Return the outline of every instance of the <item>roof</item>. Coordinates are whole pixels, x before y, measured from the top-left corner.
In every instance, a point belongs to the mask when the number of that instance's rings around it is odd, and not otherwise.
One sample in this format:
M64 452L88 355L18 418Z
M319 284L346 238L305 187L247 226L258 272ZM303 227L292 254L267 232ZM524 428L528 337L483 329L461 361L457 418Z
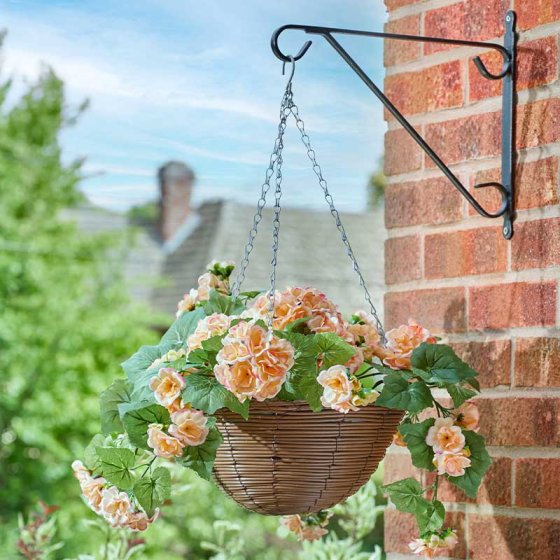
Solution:
M204 203L196 209L188 224L177 233L182 237L162 245L158 240L153 228L148 225L138 228L127 259L125 270L131 293L134 298L150 304L154 309L171 315L175 313L177 303L190 288L196 287L198 276L204 272L206 264L213 259L234 261L239 265L253 220L255 207L230 201L219 200ZM362 290L330 212L287 207L282 209L277 272L277 287L281 289L286 286L313 286L325 292L347 314L366 306ZM341 213L341 218L375 305L381 314L383 309L384 275L383 247L385 236L382 209L361 213ZM272 246L272 209L265 209L248 267L243 290L267 290L270 285ZM84 230L94 232L123 229L128 225L126 216L90 207L70 211Z

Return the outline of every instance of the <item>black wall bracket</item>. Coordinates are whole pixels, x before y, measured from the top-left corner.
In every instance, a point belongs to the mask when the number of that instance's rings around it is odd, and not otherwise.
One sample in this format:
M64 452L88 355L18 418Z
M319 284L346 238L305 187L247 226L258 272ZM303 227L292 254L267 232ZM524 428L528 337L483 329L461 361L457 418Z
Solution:
M498 218L503 216L503 236L510 240L513 234L514 204L514 157L515 153L514 134L515 74L516 41L515 28L516 15L514 11L508 11L505 17L505 33L503 46L495 43L398 34L290 24L278 28L272 35L271 46L275 56L284 62L294 62L302 58L310 48L312 41L307 41L296 55L286 55L279 48L278 41L281 34L287 30L300 30L312 35L322 36L354 71L423 150L480 215L489 218ZM336 34L371 37L398 40L437 43L497 50L503 58L503 64L499 73L495 74L488 70L479 56L474 57L473 62L483 77L490 80L502 80L502 127L501 150L501 182L486 182L475 185L475 189L491 187L497 190L501 197L501 204L498 210L489 211L482 207L479 203L396 107L375 84L357 63L332 35Z

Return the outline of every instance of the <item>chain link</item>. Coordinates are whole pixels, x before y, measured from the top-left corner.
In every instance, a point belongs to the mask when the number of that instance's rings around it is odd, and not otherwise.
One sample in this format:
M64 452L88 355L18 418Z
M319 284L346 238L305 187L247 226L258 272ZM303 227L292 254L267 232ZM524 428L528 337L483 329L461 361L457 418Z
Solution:
M334 200L328 188L327 181L323 178L322 170L317 161L315 152L311 145L310 138L306 132L304 123L299 114L298 108L293 101L293 94L290 79L287 85L280 107L280 120L277 137L261 191L261 196L257 205L257 209L249 235L240 269L232 290L233 297L238 298L240 287L244 279L250 255L254 247L254 242L266 203L266 197L271 187L270 182L276 168L276 179L275 200L273 224L272 269L270 277L271 287L269 294L269 329L272 329L274 314L276 283L277 254L279 245L281 185L282 181L282 160L283 140L287 124L287 118L291 114L294 118L309 159L330 210L353 268L357 275L361 286L364 291L365 299L369 305L379 333L384 343L386 339L384 330L345 230L339 213L334 204Z
M360 269L356 258L341 220L340 215L334 204L334 200L328 188L327 181L323 178L322 170L316 159L316 155L314 150L311 145L309 137L305 130L304 122L299 115L298 106L293 103L290 111L295 119L297 128L300 131L301 139L307 151L308 157L312 164L312 168L318 179L319 184L323 191L325 200L329 206L331 214L341 235L341 238L346 248L347 254L351 261L353 268L359 279L360 284L364 291L365 299L369 305L373 316L375 320L377 329L384 342L385 342L385 332Z
M291 83L289 83L282 98L280 109L280 121L278 127L278 132L265 176L265 180L261 188L261 195L258 201L256 212L253 219L253 224L248 237L243 256L236 279L232 288L232 296L234 299L238 298L240 292L240 288L245 278L247 267L249 263L249 259L254 247L254 241L258 232L258 227L262 219L262 213L266 203L266 197L271 187L270 182L279 159L281 160L281 154L283 147L283 138L286 128L286 122L290 112L287 104L292 103L292 98Z

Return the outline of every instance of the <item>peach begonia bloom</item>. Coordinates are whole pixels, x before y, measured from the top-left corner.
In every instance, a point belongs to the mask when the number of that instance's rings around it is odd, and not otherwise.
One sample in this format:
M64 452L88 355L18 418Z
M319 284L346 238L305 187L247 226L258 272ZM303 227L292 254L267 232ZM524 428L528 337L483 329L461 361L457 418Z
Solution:
M265 383L272 380L284 380L287 373L294 365L294 357L295 353L292 344L287 340L273 337L263 350L254 359L258 372L258 376L261 381Z
M214 313L199 321L195 330L187 339L187 347L189 352L202 347L202 342L215 336L222 335L226 332L229 327L231 319L229 316L219 313Z
M162 424L150 424L148 430L148 446L153 449L154 454L159 457L167 459L171 459L182 456L184 447L181 441L178 439L165 433L162 429Z
M387 353L383 360L384 364L394 369L406 369L410 368L410 357L414 349L424 342L433 343L437 342L436 338L431 335L428 330L418 325L410 319L408 325L403 325L397 328L391 330L386 333L387 344L386 349Z
M131 530L137 532L146 530L151 523L158 517L160 511L157 507L153 516L149 518L145 512L141 511L137 511L129 515L126 523L126 527Z
M404 447L408 447L400 431L397 431L393 436L393 438L392 443L398 446Z
M296 514L292 515L286 516L281 519L280 523L287 528L290 532L298 533L302 530L303 526L302 521L300 516Z
M176 370L172 368L161 368L156 376L151 379L149 385L154 392L155 400L164 407L170 407L180 396L182 391L185 387L185 381L181 374Z
M183 298L178 302L177 306L177 310L176 317L178 318L186 312L192 311L195 307L198 300L198 291L195 289L191 289L188 294L184 294Z
M243 402L257 391L258 379L250 361L239 361L231 365L224 362L215 366L214 371L215 376L218 381L238 398L239 402Z
M92 476L90 479L80 484L82 492L92 510L97 513L100 513L103 494L105 490L107 482L103 477L93 478Z
M87 480L91 478L91 474L89 470L85 467L81 461L76 460L72 462L71 467L72 468L74 477L80 482Z
M443 453L436 453L434 456L433 463L437 468L438 475L446 474L452 477L457 477L465 475L465 469L471 465L471 461L464 453L449 453L445 452Z
M425 441L427 445L432 446L435 453L441 453L445 452L452 453L458 453L465 447L465 438L460 427L453 425L455 420L451 417L446 418L437 418L433 426L429 428Z
M308 525L303 522L300 515L294 515L286 516L281 519L281 524L296 535L299 541L312 541L320 539L323 536L328 533L328 530L319 525Z
M211 272L206 272L198 278L198 283L197 296L200 301L208 300L209 299L211 288L223 294L228 294L228 283Z
M456 424L466 430L474 431L478 431L480 416L479 410L476 404L471 401L466 401L456 412Z
M328 529L318 526L305 526L301 532L301 536L300 540L309 541L313 541L318 540L328 533Z
M358 410L351 402L353 391L353 386L351 380L349 379L346 367L341 365L335 365L328 369L321 372L317 377L317 381L324 389L321 398L321 402L324 406L335 410L339 412L346 413L352 410Z
M347 361L345 365L349 370L351 374L355 373L361 367L364 362L364 353L362 348L357 347L353 347L354 355Z
M426 558L434 558L435 554L440 550L449 549L454 547L458 541L455 530L446 529L438 533L434 533L427 535L423 538L418 538L409 543L409 547L414 554L420 555Z
M206 439L209 432L207 425L207 420L202 411L186 408L175 412L171 416L172 424L169 429L170 434L186 445L191 446L201 445Z
M107 521L114 527L121 527L126 525L130 516L133 512L132 504L128 495L126 492L119 492L118 488L114 486L104 490L101 502L101 512Z

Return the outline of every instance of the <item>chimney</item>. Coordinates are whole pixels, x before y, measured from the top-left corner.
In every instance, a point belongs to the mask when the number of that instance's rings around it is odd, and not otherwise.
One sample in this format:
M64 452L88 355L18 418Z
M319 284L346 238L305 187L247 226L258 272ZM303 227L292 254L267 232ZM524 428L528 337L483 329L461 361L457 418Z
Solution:
M161 237L164 242L171 239L184 222L191 212L190 204L194 180L194 173L188 166L179 161L169 161L160 167L158 171L158 179L160 191L160 222L159 224Z

